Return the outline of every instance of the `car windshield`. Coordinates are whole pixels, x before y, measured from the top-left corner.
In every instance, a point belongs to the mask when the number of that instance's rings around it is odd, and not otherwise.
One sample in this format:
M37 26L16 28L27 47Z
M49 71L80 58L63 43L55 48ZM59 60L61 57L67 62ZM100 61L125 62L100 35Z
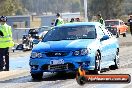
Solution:
M68 27L70 26L66 27L56 27L52 29L50 29L52 30L48 32L43 39L42 42L51 41L56 41L65 40L69 40L84 39L95 39L96 37L96 33L95 26L93 25L90 25L86 26L74 26Z
M108 26L110 26L119 25L119 21L105 21L105 25Z

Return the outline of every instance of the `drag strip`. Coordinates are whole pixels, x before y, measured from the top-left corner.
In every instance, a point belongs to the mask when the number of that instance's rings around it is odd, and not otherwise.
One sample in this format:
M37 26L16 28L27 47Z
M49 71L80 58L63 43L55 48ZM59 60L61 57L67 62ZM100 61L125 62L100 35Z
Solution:
M0 88L9 88L7 87L17 88L21 87L22 88L72 88L70 87L75 88L81 88L79 87L87 88L91 87L92 88L105 88L106 85L108 88L112 88L116 86L116 88L122 88L126 86L128 86L132 83L128 84L119 84L121 85L117 84L87 84L83 86L78 85L75 79L75 74L71 73L62 74L50 73L44 73L43 79L38 81L33 81L30 75L30 73L26 74L23 74L23 77L22 74L20 78L19 76L17 77L12 78L14 77L11 78L13 79L8 79L0 81ZM112 70L101 73L104 74L130 74L131 76L132 72L132 58L129 57L132 57L132 54L130 54L132 51L130 51L132 48L132 47L122 47L120 50L120 56L121 62L120 60L121 66L121 68L116 70ZM2 84L6 84L8 85L3 85L2 87ZM123 53L126 52L128 53Z
M25 68L26 70L27 71L20 74L14 75L13 75L9 77L5 78L1 78L0 81L0 88L107 88L131 88L132 83L126 84L121 84L123 83L117 84L96 84L98 83L90 84L86 84L83 86L78 85L75 79L75 74L73 73L60 74L54 73L44 73L43 78L42 80L35 80L37 81L32 80L28 67L26 68L26 64L25 67L23 66L21 69L17 67L18 71L23 70L23 68ZM103 74L130 74L132 77L132 39L130 42L131 36L127 36L129 37L119 39L120 47L120 62L121 68L116 70L108 70L102 73ZM29 54L24 53L24 55L21 59L19 56L15 57L16 59L14 59L15 53L14 56L12 54L12 60L10 61L14 61L16 60L16 63L27 64L29 59L25 59L30 56L29 55ZM23 61L18 61L21 60L22 60L23 57ZM24 61L25 60L27 61ZM24 63L25 62L27 63Z

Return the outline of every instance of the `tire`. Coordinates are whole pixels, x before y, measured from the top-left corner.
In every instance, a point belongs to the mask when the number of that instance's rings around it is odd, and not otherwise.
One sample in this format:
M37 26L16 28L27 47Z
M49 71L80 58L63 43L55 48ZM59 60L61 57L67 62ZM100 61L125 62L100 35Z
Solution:
M94 74L100 74L101 72L101 66L100 65L101 61L99 60L101 60L101 56L99 52L97 52L95 58L95 67Z
M43 73L39 73L35 74L31 74L33 80L41 80L43 76Z
M120 68L119 57L119 49L118 51L117 49L116 54L114 61L115 65L110 66L110 70L120 69L118 68Z
M119 38L119 33L117 31L116 38Z
M77 80L76 78L78 84L80 85L84 85L86 82L86 78L83 76L78 76Z
M15 52L14 48L12 51Z
M116 38L119 38L120 32L121 31L116 30Z
M126 37L126 33L123 33L123 37Z

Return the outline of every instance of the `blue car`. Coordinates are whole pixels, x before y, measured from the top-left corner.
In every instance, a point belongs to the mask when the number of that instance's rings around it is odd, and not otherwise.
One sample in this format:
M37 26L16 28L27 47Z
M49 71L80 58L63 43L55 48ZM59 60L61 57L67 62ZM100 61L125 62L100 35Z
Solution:
M48 32L42 40L42 41L37 44L33 49L31 53L30 60L29 64L30 64L31 71L31 75L33 79L35 79L42 78L43 74L43 72L62 72L77 71L77 69L81 66L82 66L86 69L85 70L94 72L97 74L99 74L102 68L118 69L119 67L119 47L118 40L107 30L103 27L102 27L100 23L96 22L78 22L76 23L70 23L58 26L55 27Z

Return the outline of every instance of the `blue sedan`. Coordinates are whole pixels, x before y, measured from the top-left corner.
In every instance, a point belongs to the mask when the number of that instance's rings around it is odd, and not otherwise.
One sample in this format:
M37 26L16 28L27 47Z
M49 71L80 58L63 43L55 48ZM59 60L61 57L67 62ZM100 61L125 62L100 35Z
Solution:
M39 42L33 49L30 58L30 62L29 62L31 69L31 75L33 79L35 79L42 78L43 74L43 72L62 72L75 71L81 66L82 66L86 69L85 70L94 72L97 74L99 74L102 68L118 69L119 67L119 47L118 40L107 30L103 27L102 27L100 23L96 22L79 22L77 23L70 23L54 27L54 28L47 33L44 37L41 42Z

